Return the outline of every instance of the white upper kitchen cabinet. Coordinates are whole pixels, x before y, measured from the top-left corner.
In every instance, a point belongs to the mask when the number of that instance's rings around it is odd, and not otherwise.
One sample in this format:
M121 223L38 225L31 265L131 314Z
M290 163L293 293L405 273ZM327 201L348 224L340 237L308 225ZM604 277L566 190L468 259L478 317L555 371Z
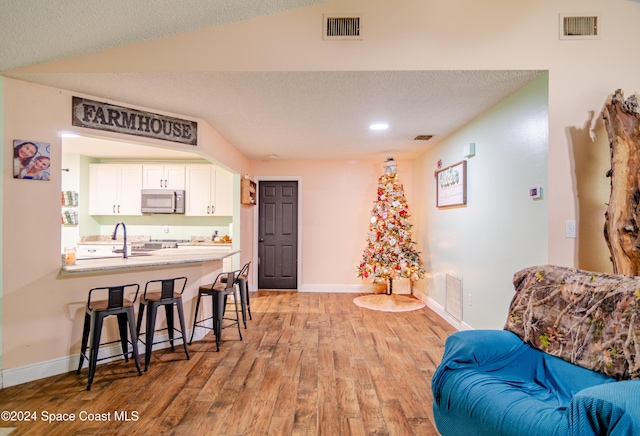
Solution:
M185 165L173 164L143 164L143 189L160 189L185 190Z
M89 199L89 215L142 215L141 210L142 165L138 164L90 164Z
M214 165L202 164L186 165L186 200L185 215L192 216L233 216L233 174L228 171Z

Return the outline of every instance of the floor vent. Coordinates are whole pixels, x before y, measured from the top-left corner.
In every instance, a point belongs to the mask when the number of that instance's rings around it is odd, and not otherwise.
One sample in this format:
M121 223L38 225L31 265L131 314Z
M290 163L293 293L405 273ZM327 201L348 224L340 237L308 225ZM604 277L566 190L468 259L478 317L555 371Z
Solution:
M446 274L446 290L445 311L454 318L459 321L462 321L463 314L462 313L462 279L448 274Z
M323 27L323 39L328 40L362 40L361 26L362 22L361 17L356 15L342 16L323 15L324 22Z
M598 24L598 16L592 15L578 15L560 14L560 39L570 40L573 39L599 39Z

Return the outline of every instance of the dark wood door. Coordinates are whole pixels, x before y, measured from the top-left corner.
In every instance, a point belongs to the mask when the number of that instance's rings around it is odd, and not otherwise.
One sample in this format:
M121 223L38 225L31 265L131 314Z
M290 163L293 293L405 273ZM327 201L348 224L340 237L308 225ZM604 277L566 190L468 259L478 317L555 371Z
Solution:
M298 224L297 220L298 212L298 181L259 181L259 188L258 271L258 288L263 289L297 289L297 266Z

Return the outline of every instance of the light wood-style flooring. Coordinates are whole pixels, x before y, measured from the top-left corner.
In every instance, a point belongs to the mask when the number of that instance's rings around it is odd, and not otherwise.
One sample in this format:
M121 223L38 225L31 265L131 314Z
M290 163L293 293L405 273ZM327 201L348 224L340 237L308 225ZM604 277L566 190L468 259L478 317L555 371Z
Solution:
M168 349L153 352L149 371L138 377L133 363L122 360L98 366L92 389L86 392L87 370L78 375L72 372L0 390L0 409L34 413L38 420L27 422L0 422L0 428L15 427L11 435L90 435L94 434L181 435L437 435L432 414L431 377L441 358L445 338L455 330L427 308L412 312L392 313L373 311L356 306L352 301L358 294L337 294L261 291L251 296L253 319L242 332L244 340L239 342L237 328L223 329L220 353L215 351L215 339L212 333L190 346L191 359L187 360L180 346L173 353ZM75 414L75 421L45 423L46 414Z

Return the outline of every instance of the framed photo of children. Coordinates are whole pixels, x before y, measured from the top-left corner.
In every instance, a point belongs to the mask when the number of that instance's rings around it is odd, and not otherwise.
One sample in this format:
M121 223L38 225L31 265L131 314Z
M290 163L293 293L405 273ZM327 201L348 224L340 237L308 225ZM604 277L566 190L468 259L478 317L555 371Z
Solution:
M24 140L14 140L14 167L13 172L14 178L22 179L41 180L50 180L50 144L48 143Z

